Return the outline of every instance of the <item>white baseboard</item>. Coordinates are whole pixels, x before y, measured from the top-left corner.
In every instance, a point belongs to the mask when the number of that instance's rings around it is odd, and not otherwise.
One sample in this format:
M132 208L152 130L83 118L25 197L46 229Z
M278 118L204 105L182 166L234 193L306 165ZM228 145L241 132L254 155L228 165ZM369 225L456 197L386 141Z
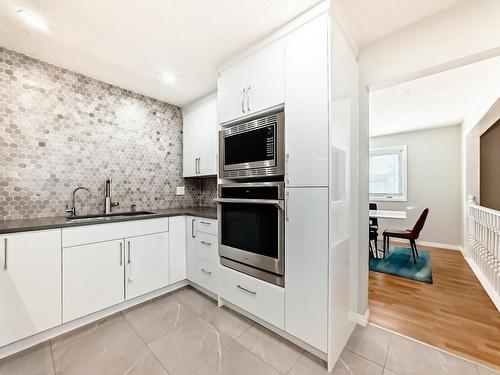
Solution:
M473 260L469 257L465 257L465 259L481 284L497 309L500 313L500 295L498 295L493 287L489 281L484 275Z
M370 311L368 308L364 315L351 311L348 312L348 319L352 322L353 322L362 326L367 326L369 322L369 319Z
M64 323L48 330L36 334L4 346L0 348L0 359L7 357L42 343L63 334L110 316L124 310L180 288L188 285L187 279L166 287L118 304L97 312L88 315L69 322Z

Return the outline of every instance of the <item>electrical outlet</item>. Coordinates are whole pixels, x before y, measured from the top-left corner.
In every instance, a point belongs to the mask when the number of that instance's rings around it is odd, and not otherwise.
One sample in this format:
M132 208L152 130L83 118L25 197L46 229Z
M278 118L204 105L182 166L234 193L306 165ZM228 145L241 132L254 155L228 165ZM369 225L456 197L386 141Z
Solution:
M185 187L183 186L178 186L176 189L176 195L185 195Z

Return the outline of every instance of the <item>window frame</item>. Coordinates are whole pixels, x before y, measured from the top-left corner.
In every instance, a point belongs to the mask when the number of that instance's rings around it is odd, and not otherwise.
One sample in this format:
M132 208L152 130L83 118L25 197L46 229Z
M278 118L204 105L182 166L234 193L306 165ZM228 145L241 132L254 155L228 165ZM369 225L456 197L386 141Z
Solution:
M398 202L408 202L407 191L407 174L408 165L407 158L407 145L401 145L399 146L395 146L374 148L370 148L369 153L369 200L375 202L391 201ZM386 151L396 151L401 152L401 179L402 195L394 197L387 195L388 196L372 195L371 192L371 162L372 152L383 152Z

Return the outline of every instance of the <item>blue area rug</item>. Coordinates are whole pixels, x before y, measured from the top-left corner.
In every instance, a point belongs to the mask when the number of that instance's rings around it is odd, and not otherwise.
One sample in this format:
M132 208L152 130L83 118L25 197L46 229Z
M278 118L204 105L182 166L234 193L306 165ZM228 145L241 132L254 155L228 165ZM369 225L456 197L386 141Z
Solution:
M410 248L394 247L391 246L389 252L384 259L376 259L370 256L369 265L369 270L383 273L431 284L433 283L431 266L429 252L422 250L418 251L419 257L416 264L414 263Z

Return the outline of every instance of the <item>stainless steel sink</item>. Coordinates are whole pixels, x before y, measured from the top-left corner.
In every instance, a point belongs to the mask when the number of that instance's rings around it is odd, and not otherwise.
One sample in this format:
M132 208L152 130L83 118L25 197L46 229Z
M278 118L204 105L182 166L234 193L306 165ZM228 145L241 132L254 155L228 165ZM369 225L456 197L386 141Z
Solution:
M73 217L67 217L68 222L75 222L88 221L103 220L103 221L116 219L119 218L142 216L154 214L154 212L144 211L134 211L130 212L116 213L111 214L91 215L85 215Z

